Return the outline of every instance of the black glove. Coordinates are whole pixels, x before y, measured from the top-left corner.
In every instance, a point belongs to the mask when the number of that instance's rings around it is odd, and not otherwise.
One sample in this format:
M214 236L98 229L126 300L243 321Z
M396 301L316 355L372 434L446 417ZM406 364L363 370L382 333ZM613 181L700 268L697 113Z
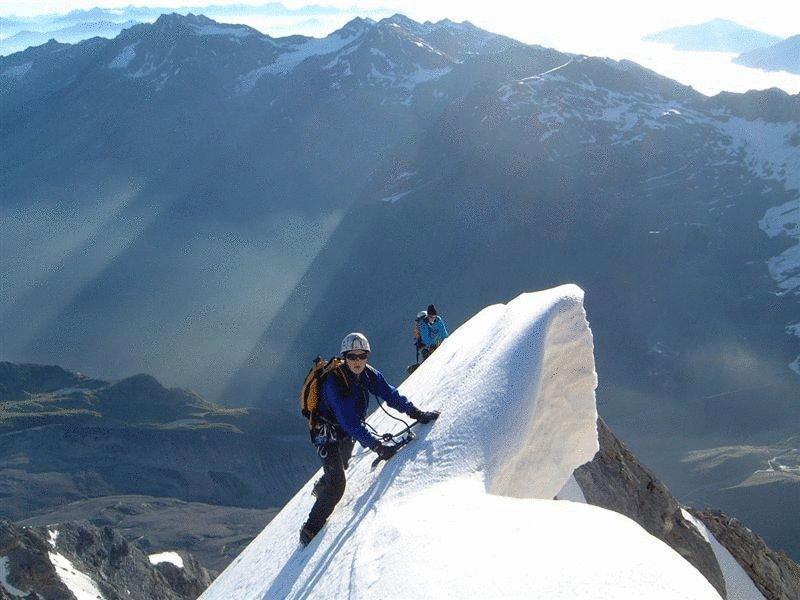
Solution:
M380 460L387 461L393 457L397 451L398 447L392 444L382 444L382 443L373 447L373 450L377 453Z
M421 411L416 408L408 414L413 419L417 420L419 423L426 424L432 421L437 419L440 415L440 411Z

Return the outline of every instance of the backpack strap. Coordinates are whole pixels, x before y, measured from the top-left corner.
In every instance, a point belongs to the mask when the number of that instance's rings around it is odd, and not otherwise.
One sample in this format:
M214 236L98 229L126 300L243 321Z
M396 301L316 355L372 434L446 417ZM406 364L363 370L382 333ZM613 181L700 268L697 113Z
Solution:
M330 371L330 374L334 376L336 381L339 383L340 387L345 393L349 390L350 385L347 377L344 371L344 367L343 364L336 367Z

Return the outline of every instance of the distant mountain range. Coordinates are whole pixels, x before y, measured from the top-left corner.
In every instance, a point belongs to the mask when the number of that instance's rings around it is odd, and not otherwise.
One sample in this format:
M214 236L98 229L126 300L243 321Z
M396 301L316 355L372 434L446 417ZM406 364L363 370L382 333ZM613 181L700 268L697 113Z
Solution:
M693 489L674 466L690 451L737 445L779 446L793 435L800 420L797 258L800 174L800 97L773 90L708 97L636 65L522 44L463 22L418 23L400 15L378 21L358 18L324 38L266 36L249 27L221 24L202 16L173 14L125 30L112 40L97 38L73 45L49 43L0 59L0 147L4 286L0 286L2 358L19 362L55 363L116 379L138 372L150 372L169 385L193 386L215 401L263 407L274 420L302 435L295 397L311 358L336 353L342 335L358 329L370 336L375 364L397 383L414 357L410 321L433 301L453 328L478 309L526 291L577 281L586 291L601 381L598 394L606 419L657 472L674 472L673 488Z
M733 60L739 64L767 71L785 71L800 74L800 34L784 39L742 26L734 22L720 19L700 24L673 28L645 36L644 40L671 44L679 50L734 52L740 55Z
M187 6L178 8L154 7L134 7L78 9L65 13L49 13L28 17L0 17L0 54L5 55L45 43L51 39L64 43L75 43L97 36L109 38L135 23L153 23L162 14L176 13L181 15L200 14L226 22L256 22L269 27L270 32L288 27L303 25L307 31L327 33L347 20L359 15L379 18L390 15L385 9L371 9L354 6L343 8L329 6L313 5L290 8L278 2L271 2L259 5L243 4L213 5L198 7Z
M8 54L20 51L32 46L37 46L45 43L51 39L64 43L76 43L94 37L112 38L119 34L122 30L137 24L137 21L114 22L110 21L98 21L94 22L82 22L59 29L44 31L20 31L8 37L0 39L0 54Z
M751 67L771 71L786 71L794 73L800 73L800 35L795 35L770 46L749 51L736 58L735 62Z
M781 38L744 26L732 21L723 19L715 19L704 23L671 28L645 36L643 40L672 44L677 50L696 51L709 51L742 53L772 45L782 40Z

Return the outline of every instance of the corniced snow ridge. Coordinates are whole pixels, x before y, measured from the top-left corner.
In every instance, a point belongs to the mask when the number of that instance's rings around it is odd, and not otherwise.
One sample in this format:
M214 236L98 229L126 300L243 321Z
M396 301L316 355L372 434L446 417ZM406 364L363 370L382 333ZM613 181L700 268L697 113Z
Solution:
M631 598L720 598L710 583L683 558L627 517L594 506L551 499L565 486L575 468L592 458L598 449L593 342L583 305L583 291L573 284L520 296L506 305L488 306L459 328L399 389L422 410L439 409L443 413L435 424L415 427L418 437L388 462L371 471L374 453L358 446L350 463L346 493L324 528L306 549L299 545L298 534L312 504L311 488L318 472L200 598L207 600L237 600L285 598ZM403 426L379 410L367 419L379 432L396 431Z

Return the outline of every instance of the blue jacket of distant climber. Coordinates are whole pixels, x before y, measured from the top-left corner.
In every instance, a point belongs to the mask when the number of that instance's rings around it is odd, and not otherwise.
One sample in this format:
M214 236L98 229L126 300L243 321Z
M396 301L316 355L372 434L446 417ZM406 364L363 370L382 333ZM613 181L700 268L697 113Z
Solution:
M381 443L379 439L373 436L363 424L367 412L370 393L384 400L390 407L407 414L415 409L414 405L393 386L388 383L380 371L368 365L359 377L345 366L339 368L343 377L336 373L329 374L323 384L323 401L319 410L319 416L329 421L336 422L347 435L361 443L363 447L372 448Z
M449 335L446 325L442 317L437 315L431 324L428 319L423 319L420 324L420 339L425 346L432 347L436 347L442 343Z

